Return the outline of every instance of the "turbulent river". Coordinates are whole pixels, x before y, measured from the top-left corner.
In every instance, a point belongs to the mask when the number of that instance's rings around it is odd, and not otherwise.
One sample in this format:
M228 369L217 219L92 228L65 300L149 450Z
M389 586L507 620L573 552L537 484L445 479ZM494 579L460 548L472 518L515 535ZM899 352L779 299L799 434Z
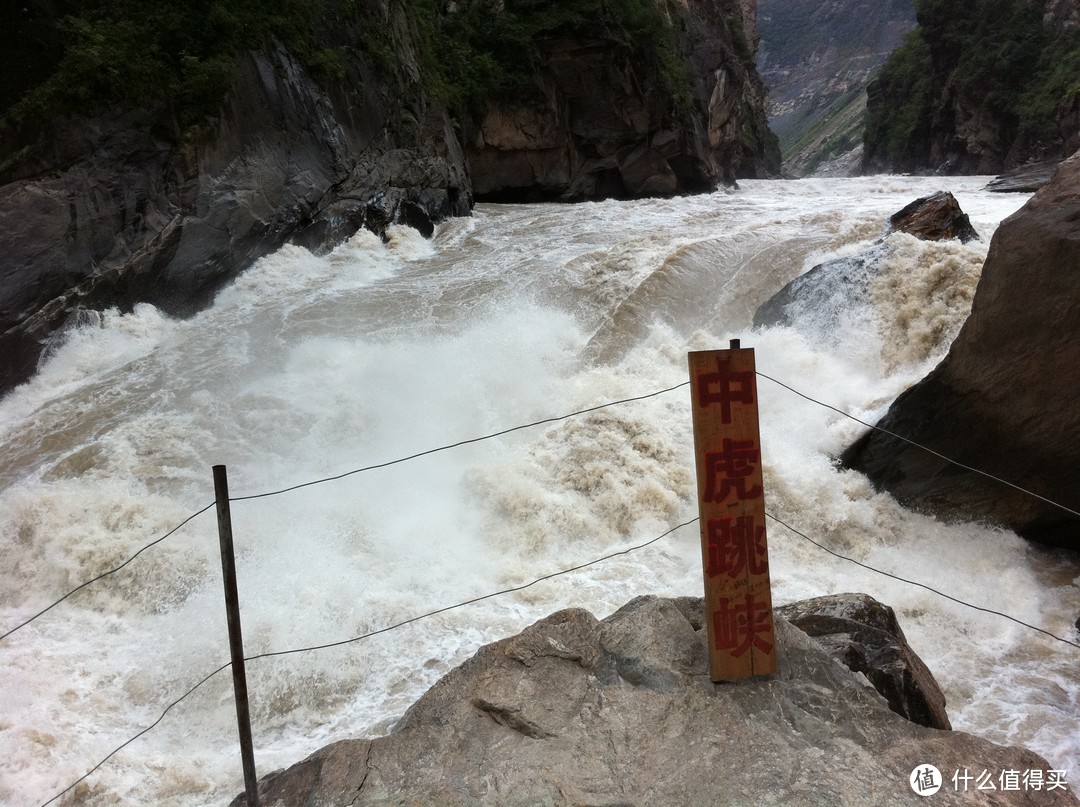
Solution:
M0 641L0 802L11 807L41 805L93 770L56 804L224 805L243 788L230 673L223 669L174 706L169 706L229 660L214 507L212 465L228 466L246 654L250 657L346 641L650 541L697 514L687 387L358 473L347 473L496 432L684 384L687 351L725 347L731 337L756 350L758 371L869 422L941 359L965 318L993 230L1027 198L984 192L985 179L877 178L744 183L735 191L661 201L478 207L473 216L443 223L431 241L403 228L384 243L364 232L326 257L289 246L257 263L195 318L176 322L149 306L92 316L52 347L36 378L0 400L0 562L0 632L10 629L162 537L121 570L89 585ZM482 644L505 636L562 607L583 606L602 618L638 594L701 595L699 532L695 523L625 555L348 643L247 662L258 773L289 765L333 739L384 734L423 691ZM1080 563L984 525L943 523L908 511L831 461L864 427L766 380L759 381L767 509L835 552L1071 638L1080 608ZM1027 745L1080 784L1080 652L1029 629L853 565L770 522L769 541L775 604L848 590L868 593L895 608L906 634L944 688L954 726L1001 743ZM888 215L937 188L953 191L983 239L970 244L921 242L901 233L888 236L889 262L862 308L781 328L751 329L756 306L816 262L861 251L883 236ZM329 476L341 478L257 498Z

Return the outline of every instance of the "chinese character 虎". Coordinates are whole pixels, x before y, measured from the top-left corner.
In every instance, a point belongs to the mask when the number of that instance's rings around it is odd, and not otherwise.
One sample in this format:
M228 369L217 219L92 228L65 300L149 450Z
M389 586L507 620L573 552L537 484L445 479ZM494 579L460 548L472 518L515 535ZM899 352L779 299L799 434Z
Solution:
M756 524L754 515L734 518L708 519L706 528L708 553L707 575L711 577L726 573L733 578L741 576L748 570L750 574L764 574L768 572L767 548L764 543L765 526Z
M717 452L705 452L706 478L705 500L712 502L723 502L734 492L737 499L742 500L760 498L763 492L760 484L747 489L745 479L753 474L760 458L760 452L755 446L753 440L734 440L725 438L722 443L722 450Z
M753 371L731 372L730 361L718 361L718 372L703 374L698 377L698 398L700 407L707 407L715 403L721 403L721 421L726 424L732 422L731 409L732 402L750 404L754 402L755 378ZM736 383L739 389L733 388Z
M767 603L755 601L752 594L747 594L742 603L735 603L727 598L720 598L719 607L713 614L714 641L717 649L731 650L731 656L740 657L753 645L765 653L771 653L773 645L767 638L771 638L772 630L770 622L771 609Z

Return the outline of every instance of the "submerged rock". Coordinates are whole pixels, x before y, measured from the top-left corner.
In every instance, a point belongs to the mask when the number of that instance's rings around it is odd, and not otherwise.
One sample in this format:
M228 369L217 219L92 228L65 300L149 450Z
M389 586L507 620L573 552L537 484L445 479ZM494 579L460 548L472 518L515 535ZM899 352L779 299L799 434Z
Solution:
M809 320L815 321L818 333L826 334L841 327L846 317L857 316L859 309L869 304L872 282L883 273L892 256L892 249L888 241L880 240L871 247L858 254L834 259L815 266L790 282L762 304L755 313L753 323L755 327L769 327ZM939 192L916 200L890 217L889 226L892 232L903 232L925 241L959 240L965 242L979 238L967 217L951 193Z
M601 622L580 608L557 612L513 637L485 646L421 697L390 735L372 740L344 740L326 747L288 769L267 775L260 783L260 802L269 805L677 805L820 805L923 804L908 783L914 769L933 763L945 774L977 765L988 770L1049 770L1049 763L1027 750L998 746L967 734L929 729L892 713L881 696L831 657L817 642L781 618L777 622L779 669L775 675L716 685L709 681L701 599L642 597ZM992 803L1059 805L1079 804L1070 791L995 792ZM935 805L971 804L971 794L950 791L948 783L934 797Z
M888 491L904 504L942 517L980 520L1012 528L1022 536L1080 550L1080 387L1077 383L1080 347L1080 153L1062 164L1050 183L998 227L991 243L969 316L946 357L924 380L898 397L878 426L905 440L880 431L870 431L842 454L843 465L866 473L878 488Z

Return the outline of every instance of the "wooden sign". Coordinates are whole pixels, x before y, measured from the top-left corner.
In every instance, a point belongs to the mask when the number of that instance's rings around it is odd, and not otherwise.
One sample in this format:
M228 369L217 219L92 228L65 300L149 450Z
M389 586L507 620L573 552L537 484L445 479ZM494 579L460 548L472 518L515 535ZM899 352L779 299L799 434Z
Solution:
M759 432L755 360L753 349L741 349L733 339L731 349L688 353L689 363L705 589L705 602L710 658L710 675L714 683L776 672L775 634L771 598Z

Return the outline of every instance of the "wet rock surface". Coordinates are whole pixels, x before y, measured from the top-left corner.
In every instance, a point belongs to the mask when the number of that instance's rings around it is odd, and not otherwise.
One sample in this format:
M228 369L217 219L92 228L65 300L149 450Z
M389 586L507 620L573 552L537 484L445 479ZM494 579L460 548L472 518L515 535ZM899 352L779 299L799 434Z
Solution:
M925 804L909 785L911 772L931 759L942 772L977 765L989 769L1050 769L1045 760L1023 749L1001 747L966 734L925 728L895 714L875 690L836 661L819 643L781 618L777 623L779 669L775 675L719 684L709 682L702 599L641 597L602 621L577 608L554 613L515 636L488 645L422 695L390 735L371 740L344 740L324 748L289 769L267 775L259 784L262 804L311 805L439 804L444 805L810 805ZM999 792L987 804L1077 805L1070 791ZM941 805L971 804L971 795L942 789L934 798Z

